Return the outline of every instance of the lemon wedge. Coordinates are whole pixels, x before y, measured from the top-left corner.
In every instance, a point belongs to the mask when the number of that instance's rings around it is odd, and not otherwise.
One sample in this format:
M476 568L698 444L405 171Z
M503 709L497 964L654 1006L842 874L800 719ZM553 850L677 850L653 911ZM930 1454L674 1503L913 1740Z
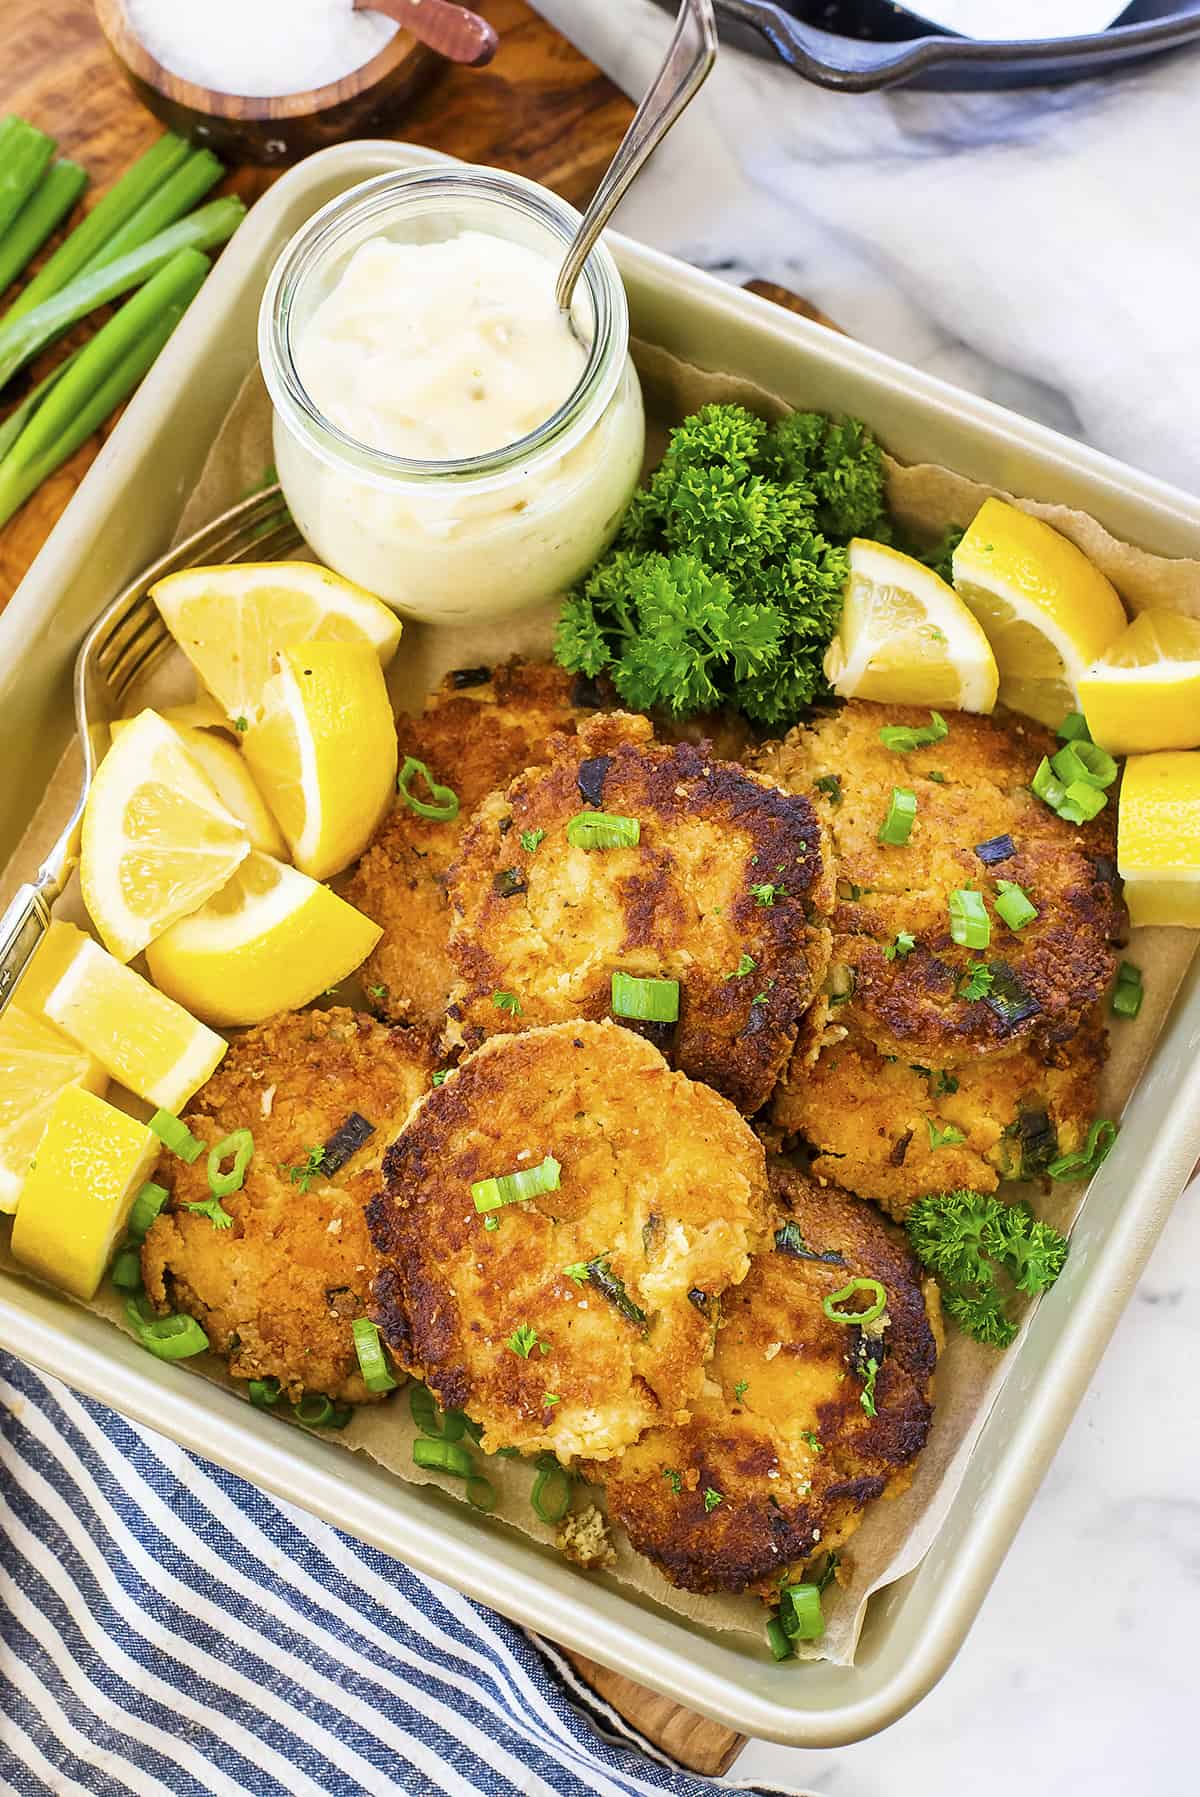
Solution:
M1124 610L1114 587L1073 543L1045 523L994 497L985 501L953 554L953 586L986 631L1000 674L999 699L1005 704L1055 729L1078 704L1078 680L1085 669L1102 654L1127 625Z
M216 1027L254 1025L279 1012L301 1007L359 967L380 939L381 929L330 890L295 869L253 852L226 886L205 905L157 938L146 951L149 970L157 986L194 1014Z
M364 642L372 647L381 666L386 666L396 651L401 632L400 619L377 598L320 566L296 562L230 565L182 570L159 581L150 591L167 625L205 685L233 720L255 721L275 657L290 646L310 640Z
M1120 755L1200 747L1200 620L1168 609L1151 609L1139 615L1078 680L1079 697L1093 740L1111 753Z
M1131 756L1125 763L1120 792L1118 818L1118 868L1125 882L1125 898L1133 925L1174 925L1200 929L1200 750L1159 752Z
M324 879L342 870L364 850L394 798L397 768L397 733L383 674L374 651L364 643L314 642L284 650L279 657L280 668L264 688L260 723L252 725L243 738L245 757L284 834L297 867L314 879Z
M86 933L72 924L54 918L18 984L16 1001L26 1012L44 1016L44 999L77 954L91 939Z
M106 1089L107 1077L99 1062L47 1021L24 1008L22 1004L11 1002L0 1018L0 1212L13 1212L49 1111L61 1091L70 1086L81 1086L98 1095Z
M251 847L244 825L223 805L171 726L147 709L122 730L96 772L84 817L80 869L83 900L106 946L119 960L128 961L162 930L201 905L227 881Z
M175 708L160 715L175 728L186 750L204 774L229 812L244 825L252 847L268 854L287 856L287 845L242 756L234 744L208 725L194 726L180 723L178 713L189 708ZM132 720L116 720L109 727L113 743ZM225 728L225 720L221 715L220 724Z
M985 634L955 592L930 568L890 547L859 538L849 546L849 573L839 630L825 656L826 677L840 696L990 713L997 697L997 668Z
M69 1037L88 1051L116 1080L156 1107L177 1113L213 1072L227 1049L225 1041L131 969L121 964L94 942L86 940L44 1000L44 1014Z
M13 1257L48 1281L87 1301L94 1296L137 1192L156 1166L161 1144L148 1128L80 1086L64 1087L51 1105L18 1201L11 1239Z

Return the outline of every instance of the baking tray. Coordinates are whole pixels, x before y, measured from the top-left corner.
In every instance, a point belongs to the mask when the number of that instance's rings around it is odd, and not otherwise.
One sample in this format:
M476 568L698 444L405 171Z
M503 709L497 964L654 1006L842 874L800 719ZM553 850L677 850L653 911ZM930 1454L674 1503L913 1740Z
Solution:
M236 1395L155 1361L112 1326L15 1274L0 1274L0 1345L188 1447L532 1627L742 1732L794 1745L833 1746L859 1739L895 1721L934 1684L960 1645L1075 1409L1162 1226L1200 1153L1200 967L1194 963L1126 1114L1121 1137L1092 1185L1062 1278L1039 1306L973 1454L965 1482L922 1565L872 1599L855 1666L776 1664L749 1639L704 1631L448 1499L434 1487L401 1483L364 1458L301 1431L270 1428ZM445 163L438 154L402 144L363 142L323 151L289 173L253 208L0 619L0 716L4 721L0 791L0 867L10 858L70 734L70 674L76 646L100 606L166 546L215 434L254 358L258 298L277 251L311 213L354 182L387 170ZM702 367L737 373L802 405L861 414L901 460L941 462L987 484L1088 510L1117 536L1163 554L1200 556L1200 500L617 235L610 239L627 284L635 333Z

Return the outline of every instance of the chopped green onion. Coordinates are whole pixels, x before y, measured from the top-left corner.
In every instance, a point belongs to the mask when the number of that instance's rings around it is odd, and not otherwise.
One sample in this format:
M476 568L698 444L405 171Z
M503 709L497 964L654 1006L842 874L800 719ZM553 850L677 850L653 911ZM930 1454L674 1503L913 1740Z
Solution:
M204 1150L204 1146L176 1116L162 1109L157 1109L149 1120L148 1126L170 1151L188 1164L193 1164Z
M538 1166L520 1169L514 1172L473 1182L470 1189L477 1214L496 1210L507 1204L526 1201L539 1195L559 1189L561 1165L552 1155L547 1155Z
M784 1634L790 1641L818 1639L825 1632L820 1590L814 1582L781 1586L779 1597L779 1618Z
M887 1304L887 1296L885 1286L875 1278L852 1277L839 1291L827 1295L822 1302L823 1312L829 1320L837 1323L863 1325L875 1321L883 1314ZM858 1291L871 1292L872 1298L867 1308L861 1311L843 1311L838 1309L839 1305L848 1302Z
M535 1513L543 1523L553 1526L562 1520L570 1506L571 1496L571 1480L563 1468L557 1463L543 1467L537 1474L531 1491L530 1502Z
M640 840L640 823L638 819L606 813L602 811L583 811L572 817L566 825L567 840L572 846L589 851L636 846Z
M498 1230L500 1226L500 1221L498 1217L494 1215L487 1215L484 1219L484 1229L490 1232L494 1232Z
M930 1150L935 1151L941 1147L958 1145L964 1142L966 1138L962 1131L952 1125L940 1130L931 1118L925 1118L928 1133Z
M458 1441L470 1426L467 1418L458 1410L440 1411L426 1385L414 1382L410 1387L410 1412L415 1426L428 1438Z
M296 1420L305 1426L316 1428L329 1426L334 1421L335 1407L331 1398L323 1393L305 1393L298 1402L292 1405L292 1413Z
M1116 984L1111 997L1111 1009L1114 1014L1131 1019L1138 1015L1144 995L1141 971L1136 965L1123 960L1119 967Z
M468 1478L465 1490L466 1499L471 1506L485 1513L489 1513L495 1509L497 1501L497 1492L491 1481L486 1476L475 1474Z
M153 1182L146 1182L140 1189L131 1208L127 1224L127 1234L131 1243L140 1244L144 1239L150 1227L168 1200L169 1194L165 1188Z
M880 843L892 846L903 846L908 841L917 812L917 799L914 790L893 786L887 815L879 830L877 839Z
M877 1407L875 1401L875 1389L880 1363L874 1359L868 1361L868 1373L860 1397L860 1404L867 1416L873 1418L877 1416Z
M1083 715L1078 712L1072 712L1067 714L1056 733L1059 739L1066 742L1091 741L1090 730Z
M207 1166L208 1180L211 1192L218 1198L229 1196L241 1189L254 1149L253 1135L249 1129L242 1128L231 1133L209 1151ZM233 1166L227 1171L220 1170L222 1161L233 1155Z
M373 1393L381 1393L395 1389L398 1384L389 1367L377 1325L368 1317L358 1317L352 1323L352 1334L361 1374L367 1390Z
M282 1391L281 1384L277 1377L271 1376L266 1378L250 1380L248 1384L248 1397L251 1404L258 1408L271 1409L278 1404Z
M767 1620L766 1633L767 1642L773 1657L778 1662L794 1657L794 1650L792 1644L788 1638L777 1615L773 1615Z
M147 1299L130 1297L126 1302L126 1315L135 1332L141 1346L159 1358L166 1360L189 1358L208 1349L209 1341L205 1331L194 1318L177 1312L161 1318L156 1315Z
M1048 758L1043 757L1031 781L1031 791L1051 808L1056 811L1065 797L1066 790L1064 785L1057 777Z
M1056 1180L1089 1178L1096 1172L1108 1155L1118 1134L1118 1126L1110 1120L1100 1119L1093 1122L1083 1147L1051 1162L1046 1171L1051 1178Z
M475 1476L476 1470L473 1458L469 1451L457 1443L444 1440L433 1440L418 1438L412 1442L412 1457L415 1464L425 1469L441 1471L456 1477L467 1479Z
M452 788L435 782L426 764L413 756L406 756L399 775L397 784L399 794L417 815L439 822L452 821L459 813L459 798ZM414 777L419 777L430 796L428 800L418 799L410 789Z
M1000 878L997 882L998 896L995 901L996 913L1011 930L1019 930L1038 917L1038 911L1020 885Z
M982 895L971 889L957 889L950 892L948 901L952 941L962 946L979 949L989 947L991 927Z
M614 1015L642 1021L673 1022L679 1019L679 981L657 978L642 978L621 972L614 972L611 977L611 1008Z
M1093 784L1086 781L1075 781L1067 788L1063 799L1058 806L1058 813L1065 821L1081 824L1092 820L1106 807L1106 795Z
M903 726L883 726L879 732L880 740L885 747L898 753L907 753L918 748L930 745L948 736L949 730L944 718L937 711L931 711L931 721L929 726L918 728Z
M1103 789L1111 785L1116 778L1118 770L1116 761L1104 750L1090 741L1075 740L1067 742L1051 759L1052 768L1067 788L1078 781Z
M835 774L817 777L814 782L815 788L823 792L831 806L836 807L842 803L843 795L839 777Z
M139 1250L133 1246L126 1246L118 1254L113 1263L111 1271L111 1280L116 1289L127 1292L136 1292L142 1288L141 1259Z

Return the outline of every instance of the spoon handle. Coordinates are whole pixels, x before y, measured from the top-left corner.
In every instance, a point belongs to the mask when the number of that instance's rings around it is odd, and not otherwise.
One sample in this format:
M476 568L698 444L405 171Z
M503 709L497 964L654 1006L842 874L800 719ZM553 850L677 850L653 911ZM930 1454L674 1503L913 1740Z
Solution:
M491 61L496 52L499 40L494 27L478 14L447 0L355 0L354 10L378 12L394 20L428 46L449 60L473 66L480 66Z
M556 299L561 310L569 312L574 288L587 257L613 211L646 160L675 123L708 76L716 59L717 37L712 0L681 0L674 33L662 66L643 99L589 205L557 278Z

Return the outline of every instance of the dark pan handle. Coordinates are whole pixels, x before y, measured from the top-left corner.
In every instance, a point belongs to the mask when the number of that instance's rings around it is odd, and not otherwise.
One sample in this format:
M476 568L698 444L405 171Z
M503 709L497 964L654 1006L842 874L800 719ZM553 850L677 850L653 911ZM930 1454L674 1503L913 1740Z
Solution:
M928 38L891 43L838 37L807 24L778 6L762 4L762 0L716 0L718 14L760 35L782 61L816 84L846 92L861 92L881 89L910 80L914 75L945 60L947 39Z

